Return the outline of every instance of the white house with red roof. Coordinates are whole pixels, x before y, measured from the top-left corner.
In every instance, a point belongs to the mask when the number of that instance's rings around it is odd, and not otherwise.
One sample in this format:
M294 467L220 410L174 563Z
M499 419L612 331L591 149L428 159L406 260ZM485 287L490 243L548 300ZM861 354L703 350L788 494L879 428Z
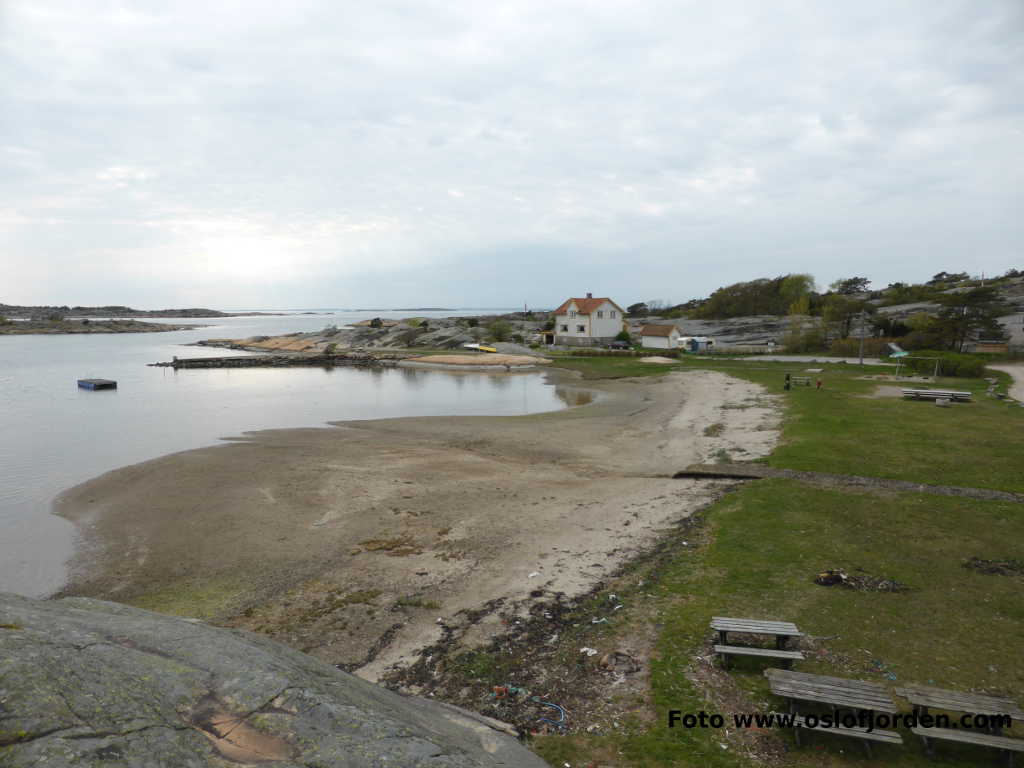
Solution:
M593 297L592 293L587 293L585 298L570 298L554 311L554 323L553 334L555 343L574 346L591 346L608 344L622 331L627 329L625 318L626 312L608 297Z

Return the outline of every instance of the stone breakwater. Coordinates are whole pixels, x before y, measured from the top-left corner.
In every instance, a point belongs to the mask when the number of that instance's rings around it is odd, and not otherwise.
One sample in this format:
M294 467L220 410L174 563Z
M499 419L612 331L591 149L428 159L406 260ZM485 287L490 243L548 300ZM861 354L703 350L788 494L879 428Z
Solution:
M298 366L311 367L335 366L362 367L394 367L400 359L396 357L382 358L368 355L352 354L333 355L323 354L298 356L290 355L268 355L237 357L175 358L170 361L151 363L150 367L171 367L175 369L244 368L263 367L294 367Z

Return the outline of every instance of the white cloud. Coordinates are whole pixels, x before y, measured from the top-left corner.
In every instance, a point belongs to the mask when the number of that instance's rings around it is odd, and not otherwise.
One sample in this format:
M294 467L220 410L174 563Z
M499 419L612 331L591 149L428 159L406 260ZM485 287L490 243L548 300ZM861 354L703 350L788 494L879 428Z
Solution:
M7 1L0 22L0 107L0 258L5 259L4 300L42 301L92 287L84 272L99 265L125 295L102 298L131 304L133 291L172 305L203 295L224 306L256 305L287 290L292 305L491 302L557 302L583 276L629 298L653 295L674 281L679 300L767 272L812 271L822 284L853 270L881 281L918 278L944 268L1004 269L1019 260L1024 90L1024 11L1017 0L846 4L723 2L514 2L498 5L436 0L363 4L242 2L206 3ZM487 261L487 285L466 282Z

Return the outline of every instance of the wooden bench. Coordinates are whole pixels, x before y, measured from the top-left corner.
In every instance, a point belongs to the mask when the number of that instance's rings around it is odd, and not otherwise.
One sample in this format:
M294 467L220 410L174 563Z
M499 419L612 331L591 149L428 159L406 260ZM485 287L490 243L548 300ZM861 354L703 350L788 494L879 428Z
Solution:
M1008 764L1013 765L1014 752L1024 752L1024 739L994 735L968 729L927 728L918 726L911 729L913 733L921 738L928 756L934 756L934 746L929 741L933 739L943 740L993 748L1001 751L1007 756Z
M970 401L972 396L971 392L953 391L927 390L908 389L902 389L903 396L915 399L948 399L954 401Z
M794 700L808 701L827 705L836 709L867 710L892 714L898 712L895 704L885 687L878 683L769 668L764 673L768 679L772 693L790 700L792 705Z
M873 682L773 669L769 669L765 671L772 694L788 699L790 712L805 723L805 717L796 713L796 701L804 701L831 707L834 716L841 710L880 712L893 714L898 710L884 686ZM902 738L895 732L875 730L869 733L866 729L858 727L816 728L861 739L870 758L870 741L902 744ZM799 728L796 732L799 745Z
M728 659L729 655L748 656L765 658L782 659L787 669L794 660L803 660L805 655L800 651L792 651L780 649L776 649L742 646L736 646L716 644L713 651L722 658L723 667L728 668Z
M866 727L837 725L828 727L824 727L820 725L812 726L807 725L805 716L797 714L792 716L794 725L794 736L798 746L802 745L800 736L802 730L814 731L861 739L869 758L872 758L871 747L871 742L902 745L903 741L901 736L898 732L874 729L869 732Z
M728 632L745 634L766 635L774 636L776 640L776 647L782 650L790 637L802 637L803 633L791 622L723 617L716 616L711 619L711 628L718 633L720 645L728 645Z
M1013 700L1007 697L956 691L918 684L908 684L895 689L896 694L905 698L911 703L917 715L927 714L929 709L933 708L955 712L964 712L976 715L1009 715L1012 720L1024 721L1024 710Z

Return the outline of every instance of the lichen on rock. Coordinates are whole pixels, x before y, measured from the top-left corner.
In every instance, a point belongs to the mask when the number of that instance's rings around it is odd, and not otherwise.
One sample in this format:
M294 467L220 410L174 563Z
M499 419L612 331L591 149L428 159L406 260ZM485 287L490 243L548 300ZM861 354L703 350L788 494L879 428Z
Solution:
M78 598L44 602L0 592L0 766L184 766L266 765L475 767L506 766L539 767L547 765L503 730L502 724L442 703L397 695L263 637L107 602Z

